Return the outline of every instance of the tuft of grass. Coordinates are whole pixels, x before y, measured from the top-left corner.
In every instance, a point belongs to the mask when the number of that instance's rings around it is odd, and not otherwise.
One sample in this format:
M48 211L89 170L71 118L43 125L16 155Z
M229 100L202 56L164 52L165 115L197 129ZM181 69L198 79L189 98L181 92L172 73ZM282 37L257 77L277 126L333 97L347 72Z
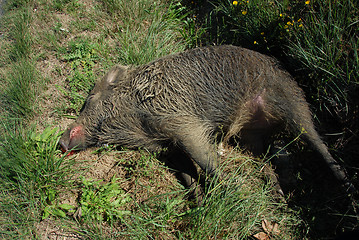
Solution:
M32 48L31 49L32 44L32 40L29 28L31 21L31 14L29 9L25 7L14 16L14 20L12 24L12 28L10 34L10 35L14 42L12 51L11 52L12 59L16 61L17 60L23 58L27 58L30 56Z
M61 11L67 8L70 3L73 3L78 1L70 0L53 0L52 2L51 0L51 5L50 5L52 9L54 9L56 11Z
M203 206L192 209L188 211L188 215L183 218L188 221L189 226L187 239L207 239L211 238L228 239L245 239L261 232L265 232L262 227L262 221L268 221L278 223L281 230L276 233L270 233L266 232L266 235L272 239L299 239L304 236L299 231L302 223L300 219L293 214L283 203L279 203L273 197L273 183L265 180L258 180L266 178L260 170L263 169L264 163L258 163L249 158L241 156L236 153L228 158L221 167L222 171L227 172L220 177L216 177L210 181L207 187Z
M36 70L34 65L31 60L21 59L12 65L10 70L7 75L4 81L5 86L0 93L0 98L3 118L10 122L15 124L32 117L34 115L36 107L35 103L37 98L38 90L41 86L41 80Z
M20 126L16 130L6 129L6 133L2 136L2 143L0 146L0 164L1 188L0 214L4 221L3 228L1 234L8 239L14 237L18 234L25 232L30 233L33 229L46 205L50 205L57 201L57 196L61 190L69 185L71 181L71 160L65 158L65 156L59 157L57 148L60 132L55 128L48 128L39 134L34 131L24 130Z
M317 103L333 114L341 118L342 122L346 121L354 106L351 106L350 101L356 102L353 98L354 92L358 89L359 77L359 62L358 58L359 40L359 19L356 13L359 11L359 4L355 1L316 1L306 14L303 17L303 27L294 37L290 45L291 54L295 57L308 72L307 73L311 82L312 96Z
M181 38L181 32L184 27L181 21L186 17L183 7L178 3L168 5L161 2L152 3L152 1L144 0L137 1L132 0L128 1L105 1L105 7L111 14L117 18L121 17L121 21L117 27L114 37L119 44L118 52L119 54L119 61L124 64L129 64L138 65L147 63L162 56L172 53L184 50L186 46Z

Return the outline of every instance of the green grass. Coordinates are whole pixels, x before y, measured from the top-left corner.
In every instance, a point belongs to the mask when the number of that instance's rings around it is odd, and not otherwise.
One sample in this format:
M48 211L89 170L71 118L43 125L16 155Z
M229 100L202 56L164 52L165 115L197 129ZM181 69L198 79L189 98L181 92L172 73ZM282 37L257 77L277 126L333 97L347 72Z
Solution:
M272 195L273 187L270 181L258 180L266 177L259 172L263 165L248 158L242 157L242 159L235 153L231 158L225 159L224 168L229 168L229 173L222 178L216 178L210 181L204 201L204 206L191 210L191 213L186 216L192 226L189 230L189 239L207 239L211 238L226 239L245 239L264 230L259 227L264 220L284 224L281 226L289 229L282 228L281 232L277 234L267 234L274 239L296 239L301 237L298 231L301 223L302 224L301 220L290 214L285 204L277 203L272 199ZM239 164L238 159L242 161Z
M0 211L2 222L0 234L4 239L21 238L31 233L34 229L35 224L39 221L45 206L54 204L57 200L59 192L68 187L71 182L71 168L72 162L64 156L60 157L57 147L60 132L56 129L46 129L40 134L36 134L34 130L30 128L26 130L19 126L16 130L6 129L6 134L2 141L0 148L0 157L1 161L0 165L1 185Z
M172 189L160 194L152 192L154 189L149 187L150 183L143 184L143 178L147 175L147 181L154 181L159 180L150 172L154 170L164 175L168 169L161 168L157 160L151 155L142 153L139 161L132 163L132 168L127 170L132 173L130 178L117 179L113 178L108 182L82 180L82 192L77 209L82 208L82 216L79 221L84 223L82 230L83 237L93 239L103 239L105 235L107 239L141 239L146 238L155 239L159 237L166 239L207 239L211 238L224 239L243 239L260 232L264 231L261 226L264 220L275 223L280 223L280 232L271 234L271 239L299 239L303 236L299 230L303 222L282 203L276 203L272 198L272 183L263 180L264 176L259 170L263 165L248 158L240 157L237 152L230 158L226 159L225 167L227 172L224 178L217 178L209 180L203 206L197 206L183 197L189 193L178 185ZM134 182L136 191L131 190L126 194L120 186L128 186L128 182ZM147 164L147 168L143 168L143 164Z
M26 6L11 15L12 17L4 20L8 27L4 30L8 33L8 38L11 39L12 44L6 49L2 57L4 62L11 61L9 68L3 76L1 82L5 87L0 90L0 98L1 102L0 107L1 111L0 118L6 125L8 121L13 122L9 124L19 123L30 118L34 114L36 106L34 105L38 93L38 89L42 87L42 80L36 71L35 64L31 58L32 44L32 40L29 29L31 22L31 14ZM6 31L10 29L12 31Z
M12 59L16 61L17 60L23 58L29 57L31 53L31 44L32 39L30 35L29 27L31 23L31 14L29 9L25 7L17 13L17 16L14 16L14 21L12 24L12 30L10 33L14 43L13 48L10 54L11 54Z
M265 51L271 49L273 44L272 40L275 38L277 44L280 39L279 37L283 29L280 26L281 19L280 14L283 13L283 6L277 2L267 0L263 1L261 0L247 1L241 0L234 4L234 1L224 0L219 1L212 1L213 5L215 6L208 20L208 26L211 30L208 36L210 41L218 44L229 43L246 47L260 49Z
M7 87L3 89L0 95L1 103L2 101L1 108L4 110L1 115L4 115L3 119L6 118L6 119L15 123L20 122L29 118L34 114L36 107L34 104L37 98L38 89L41 87L41 81L39 81L38 74L31 60L21 59L12 65L10 70L8 72L4 82Z
M331 113L341 117L343 122L348 120L342 118L352 118L349 115L354 106L350 106L354 96L352 95L357 87L359 76L358 71L359 67L358 54L359 41L358 40L359 20L355 13L359 10L359 4L354 1L344 1L336 2L326 1L324 2L318 1L303 18L304 23L303 29L296 34L293 39L290 46L291 53L301 62L303 67L308 71L306 76L310 76L313 97L324 108L334 112Z
M69 64L71 69L71 73L67 80L68 84L66 89L62 89L64 92L66 97L68 97L70 101L70 108L77 109L81 107L85 100L86 96L90 90L94 86L95 80L95 75L93 70L95 65L99 58L98 53L101 49L99 44L94 44L90 43L90 40L84 39L76 39L73 41L69 42L68 46L65 53L61 55L62 59Z
M118 43L119 61L124 64L138 65L143 64L168 54L184 50L186 46L184 40L182 40L181 31L184 27L182 21L186 14L180 4L175 4L163 5L160 3L155 3L145 0L136 1L130 0L128 1L105 1L105 8L116 18L121 18L121 22L117 27L114 37Z

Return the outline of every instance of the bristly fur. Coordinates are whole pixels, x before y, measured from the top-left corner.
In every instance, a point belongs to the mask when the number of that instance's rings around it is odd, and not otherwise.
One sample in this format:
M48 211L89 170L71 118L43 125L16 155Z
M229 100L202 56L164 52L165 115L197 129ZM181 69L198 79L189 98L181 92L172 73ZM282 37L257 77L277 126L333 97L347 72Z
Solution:
M128 67L116 66L98 83L90 94L76 124L85 127L86 142L80 144L84 147L97 144L117 144L132 148L143 147L155 152L170 142L180 148L208 172L213 172L216 164L216 156L214 146L214 136L221 134L226 142L235 135L252 145L255 153L264 151L266 138L278 129L286 130L298 136L303 131L303 138L320 153L341 181L347 182L346 175L333 158L315 130L308 104L305 100L303 92L289 74L281 68L277 61L265 55L243 48L231 46L220 46L199 48L168 56L139 67ZM71 140L65 133L62 142L64 146Z

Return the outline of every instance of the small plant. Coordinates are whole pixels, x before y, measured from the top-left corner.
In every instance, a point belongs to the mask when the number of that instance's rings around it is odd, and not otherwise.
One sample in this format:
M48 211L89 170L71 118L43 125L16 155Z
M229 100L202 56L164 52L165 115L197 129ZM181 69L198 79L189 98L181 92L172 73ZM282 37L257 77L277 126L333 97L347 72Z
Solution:
M53 0L52 3L51 7L55 10L57 11L61 11L65 9L64 8L70 3L75 1L73 0Z
M70 163L65 160L64 156L58 157L59 151L57 148L60 133L57 128L47 128L41 133L36 133L33 131L30 133L18 136L12 133L7 133L5 143L7 144L2 147L2 152L1 156L2 160L1 167L2 171L1 173L3 177L7 176L8 181L13 181L20 186L21 191L24 191L23 194L29 194L33 191L36 192L35 196L40 200L41 204L47 204L52 203L57 193L58 187L67 185L71 176L70 172L71 168L68 167ZM24 183L27 187L22 186ZM10 158L12 162L8 162Z
M130 214L130 212L126 210L123 210L128 203L131 199L124 191L120 186L119 179L113 176L110 182L105 184L101 184L101 180L97 181L93 181L82 178L82 193L79 202L79 212L78 217L86 221L106 221L111 222L123 218L123 216Z
M67 204L61 204L59 205L49 205L45 207L42 218L43 220L47 218L51 215L52 216L66 218L67 214L74 214L75 212L75 208L73 205Z
M69 43L66 53L62 56L63 60L69 63L71 69L71 73L67 80L68 84L68 89L64 91L65 95L69 98L70 102L70 108L71 108L77 111L83 103L87 94L93 85L95 81L95 76L93 70L94 67L98 58L97 53L98 44L93 44L86 40L76 40Z

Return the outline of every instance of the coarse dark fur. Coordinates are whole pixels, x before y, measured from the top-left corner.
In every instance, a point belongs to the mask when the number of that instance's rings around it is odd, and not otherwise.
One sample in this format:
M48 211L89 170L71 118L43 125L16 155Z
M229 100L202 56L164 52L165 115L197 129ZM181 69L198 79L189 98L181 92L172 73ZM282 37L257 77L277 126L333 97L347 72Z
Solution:
M75 147L82 149L92 145L107 144L117 144L132 148L142 147L154 152L168 146L175 146L192 159L206 172L213 174L216 168L217 152L215 148L215 139L220 134L225 143L234 136L251 146L256 155L265 150L267 137L278 131L285 130L297 135L302 133L301 137L323 156L335 175L347 188L352 187L345 172L332 157L314 127L310 111L302 90L287 72L281 68L276 60L254 51L234 46L219 46L199 48L161 58L145 65L137 67L116 66L96 85L90 94L76 122L69 127L60 140L60 144L65 151ZM179 157L178 162L184 157Z

